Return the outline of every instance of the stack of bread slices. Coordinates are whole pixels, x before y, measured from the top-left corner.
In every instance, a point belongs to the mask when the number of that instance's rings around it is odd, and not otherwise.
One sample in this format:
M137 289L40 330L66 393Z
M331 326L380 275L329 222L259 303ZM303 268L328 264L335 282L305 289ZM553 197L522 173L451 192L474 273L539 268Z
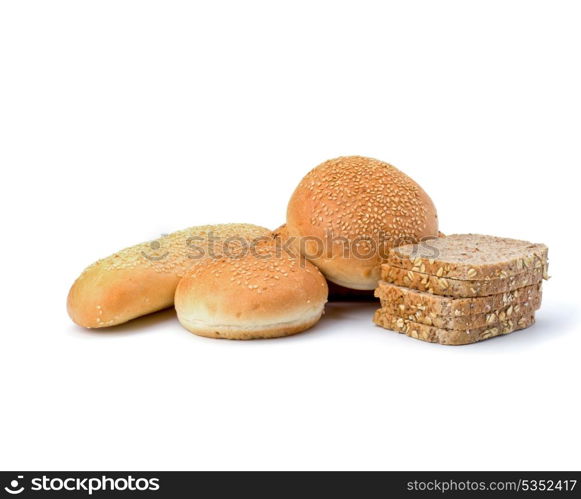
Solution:
M468 344L528 327L534 323L536 310L541 306L542 279L548 279L548 250L546 246L518 240L471 234L458 234L391 249L381 271L381 279L375 293L381 302L381 308L375 312L374 322L383 327L426 341L452 345Z

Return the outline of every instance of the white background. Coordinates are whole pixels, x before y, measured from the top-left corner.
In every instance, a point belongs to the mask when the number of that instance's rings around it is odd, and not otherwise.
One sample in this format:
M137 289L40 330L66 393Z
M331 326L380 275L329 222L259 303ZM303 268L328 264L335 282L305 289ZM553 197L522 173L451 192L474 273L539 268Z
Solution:
M324 2L29 1L3 1L0 8L0 147L2 232L0 469L136 469L140 470L237 469L580 469L579 388L581 333L579 317L579 169L581 165L581 39L579 2L558 1ZM84 266L119 249L190 225L245 221L273 228L284 222L287 199L305 172L326 159L353 153L390 161L418 181L436 202L443 232L478 232L545 242L550 248L552 278L545 286L545 299L534 328L472 346L449 347L423 343L372 325L373 304L330 305L323 320L312 330L294 337L270 341L232 342L200 338L183 330L170 310L106 332L88 331L72 325L64 309L67 290Z

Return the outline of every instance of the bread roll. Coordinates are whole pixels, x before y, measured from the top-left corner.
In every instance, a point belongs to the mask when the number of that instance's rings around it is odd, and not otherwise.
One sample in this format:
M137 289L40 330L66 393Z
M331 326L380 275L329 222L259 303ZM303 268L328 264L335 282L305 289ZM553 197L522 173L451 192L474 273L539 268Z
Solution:
M291 335L305 330L314 325L322 315L328 292L325 279L315 266L303 259L279 250L276 244L268 243L256 247L239 258L206 259L195 263L176 288L175 305L180 323L188 330L198 335L215 338L242 339L271 338Z
M193 227L167 235L156 241L141 244L127 248L95 263L86 269L74 283L68 295L67 306L70 317L78 325L89 328L99 328L117 325L143 315L169 307L173 304L175 292L178 282L192 264L199 259L235 252L257 238L268 238L270 233L269 229L247 224L226 224Z
M357 156L348 156L327 161L312 170L302 180L290 199L287 212L287 224L288 232L301 254L317 265L329 280L347 288L371 290L377 286L381 261L387 256L387 248L420 241L424 238L438 236L438 221L435 207L430 198L416 182L394 167L379 160Z

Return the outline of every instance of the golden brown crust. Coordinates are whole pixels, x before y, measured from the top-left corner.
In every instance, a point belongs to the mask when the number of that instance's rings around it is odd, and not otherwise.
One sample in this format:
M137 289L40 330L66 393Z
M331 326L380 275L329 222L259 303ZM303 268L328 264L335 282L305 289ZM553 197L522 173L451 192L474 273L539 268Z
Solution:
M272 231L272 237L276 239L287 240L289 236L288 231L287 224L283 224L276 229Z
M270 235L269 229L247 224L224 224L221 225L193 227L167 235L154 242L144 243L128 248L96 262L85 270L72 286L67 299L67 310L72 320L78 325L89 328L97 328L113 326L144 315L169 307L173 304L175 290L180 279L197 258L210 256L201 254L202 251L210 252L235 251L242 241L249 241Z
M287 220L288 233L296 239L295 244L298 250L318 266L331 282L353 289L375 289L379 277L379 266L387 248L410 242L416 242L425 237L438 236L438 226L436 210L430 198L417 183L393 166L378 160L357 156L349 156L326 161L307 174L294 192L288 205Z
M234 339L294 334L311 326L320 318L327 300L328 290L325 279L315 266L305 260L283 252L273 243L256 246L255 251L238 258L209 259L197 262L180 282L176 290L175 304L180 322L189 330L197 334Z
M102 262L92 266L77 279L71 288L67 300L67 309L70 317L78 325L88 328L99 328L117 325L137 317L161 310L172 305L174 292L180 277L174 274L157 272L149 268L109 270Z

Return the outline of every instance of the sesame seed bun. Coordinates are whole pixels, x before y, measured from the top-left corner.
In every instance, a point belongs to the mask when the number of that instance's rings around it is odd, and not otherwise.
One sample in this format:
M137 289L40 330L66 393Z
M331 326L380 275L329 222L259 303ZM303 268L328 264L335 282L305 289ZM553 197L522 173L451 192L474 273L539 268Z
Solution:
M180 279L197 259L224 252L236 252L241 245L260 238L269 238L270 231L262 227L246 224L222 224L193 227L164 236L155 241L140 244L122 250L89 266L79 277L70 289L67 301L68 314L75 323L85 328L99 328L117 325L138 317L172 306L177 285Z
M318 321L323 313L328 291L325 279L315 266L303 259L277 250L276 244L269 243L259 245L238 258L209 259L197 262L180 282L176 290L175 305L180 323L188 330L198 335L215 338L238 339L270 338L291 335L308 329Z
M318 266L328 280L347 288L370 290L376 288L379 277L380 265L390 247L417 242L425 238L438 236L438 222L436 210L432 201L419 185L406 175L391 165L375 159L358 156L347 156L326 161L309 172L302 180L290 199L287 212L287 227L288 233L298 251Z

